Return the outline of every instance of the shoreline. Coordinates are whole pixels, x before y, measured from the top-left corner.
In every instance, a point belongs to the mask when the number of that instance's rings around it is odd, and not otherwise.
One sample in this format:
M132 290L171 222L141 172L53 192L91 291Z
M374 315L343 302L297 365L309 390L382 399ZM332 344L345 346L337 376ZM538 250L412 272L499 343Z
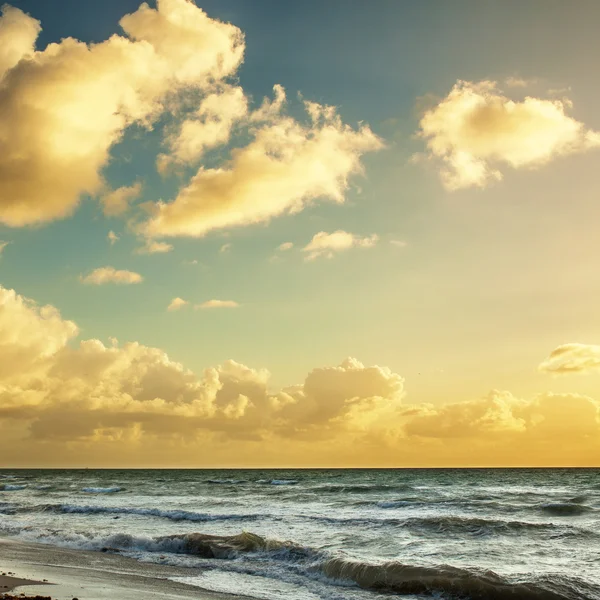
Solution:
M6 599L15 596L29 598L39 597L60 600L71 600L75 598L82 600L151 600L165 599L176 600L192 598L199 600L248 600L248 596L241 596L209 591L199 587L175 581L169 578L175 577L198 576L198 570L143 562L125 556L85 550L76 550L0 537L0 572L7 575L0 575L0 598L7 593Z

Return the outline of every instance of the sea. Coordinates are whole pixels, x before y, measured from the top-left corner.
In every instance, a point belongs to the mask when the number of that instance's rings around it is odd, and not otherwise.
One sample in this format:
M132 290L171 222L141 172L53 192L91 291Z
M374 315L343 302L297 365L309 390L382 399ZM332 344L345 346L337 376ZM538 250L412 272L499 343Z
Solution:
M118 553L143 561L190 567L189 576L177 580L213 591L240 594L263 600L384 600L390 596L411 599L568 600L600 600L600 469L399 469L387 470L0 470L0 535L62 547Z

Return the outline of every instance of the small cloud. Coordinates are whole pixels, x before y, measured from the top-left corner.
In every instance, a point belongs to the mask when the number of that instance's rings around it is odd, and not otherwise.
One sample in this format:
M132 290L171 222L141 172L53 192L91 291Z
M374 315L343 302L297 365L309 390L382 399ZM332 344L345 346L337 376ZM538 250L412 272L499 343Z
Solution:
M197 259L193 259L191 260L183 260L182 263L184 265L198 265L198 261Z
M284 242L286 243L282 243L277 249L279 251L287 251L293 248L294 244L291 242Z
M107 236L107 240L109 241L110 245L113 245L120 239L118 235L114 233L114 231L110 230Z
M309 244L301 250L307 254L304 260L311 261L322 257L327 258L332 258L336 253L347 250L351 248L371 248L378 242L379 238L376 234L365 237L361 237L342 230L339 230L332 233L321 231L314 236Z
M519 77L509 77L505 79L505 84L509 87L514 87L512 88L518 87L522 88L532 84L536 81L534 80L529 80Z
M550 354L539 366L539 371L556 375L575 374L585 374L600 370L600 346L577 343L569 343L556 347Z
M232 246L232 244L230 243L226 243L222 245L219 251L219 253L223 254L227 253L231 250Z
M1 256L4 250L11 242L4 241L0 241L0 254Z
M390 244L396 247L403 248L407 247L408 245L409 244L405 241L401 240L390 240Z
M114 267L108 266L106 267L97 268L86 276L80 276L80 281L85 284L101 285L106 283L127 284L135 284L143 282L143 277L138 273L126 270L116 270Z
M506 96L499 90L495 81L458 81L446 97L424 112L419 124L418 137L425 140L428 159L438 163L443 184L450 191L472 187L485 188L489 183L503 179L503 168L508 167L515 169L540 167L562 156L585 151L600 146L600 133L587 129L584 124L566 114L573 104L567 99L546 99L529 96L518 102Z
M140 196L142 190L142 186L139 182L131 186L123 186L108 193L100 198L105 216L120 216L129 210L129 206L131 202Z
M236 308L240 306L237 302L230 300L220 300L214 299L205 302L201 304L195 306L195 309L225 308Z
M145 245L135 250L135 254L148 254L165 253L169 252L173 250L173 245L165 242L160 242L147 240Z
M189 302L179 297L175 297L171 302L167 308L167 310L171 312L176 311L189 304Z

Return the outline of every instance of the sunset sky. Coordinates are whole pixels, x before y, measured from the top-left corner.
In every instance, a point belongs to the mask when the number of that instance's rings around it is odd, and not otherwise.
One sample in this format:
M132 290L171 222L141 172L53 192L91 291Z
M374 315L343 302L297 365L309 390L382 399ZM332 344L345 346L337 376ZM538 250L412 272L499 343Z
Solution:
M600 465L600 182L600 98L596 72L600 2L458 0L417 3L396 1L160 0L141 5L135 0L11 0L0 16L0 466L120 466L127 467Z

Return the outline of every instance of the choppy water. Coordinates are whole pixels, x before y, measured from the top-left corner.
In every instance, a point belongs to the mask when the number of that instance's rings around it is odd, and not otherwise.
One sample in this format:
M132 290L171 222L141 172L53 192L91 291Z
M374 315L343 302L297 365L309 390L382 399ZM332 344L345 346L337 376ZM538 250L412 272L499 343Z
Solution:
M379 600L391 593L405 598L540 599L600 600L600 469L511 470L476 470L456 470L98 471L0 471L0 534L75 548L118 551L143 560L198 568L198 575L185 581L213 590L244 594L266 600Z

